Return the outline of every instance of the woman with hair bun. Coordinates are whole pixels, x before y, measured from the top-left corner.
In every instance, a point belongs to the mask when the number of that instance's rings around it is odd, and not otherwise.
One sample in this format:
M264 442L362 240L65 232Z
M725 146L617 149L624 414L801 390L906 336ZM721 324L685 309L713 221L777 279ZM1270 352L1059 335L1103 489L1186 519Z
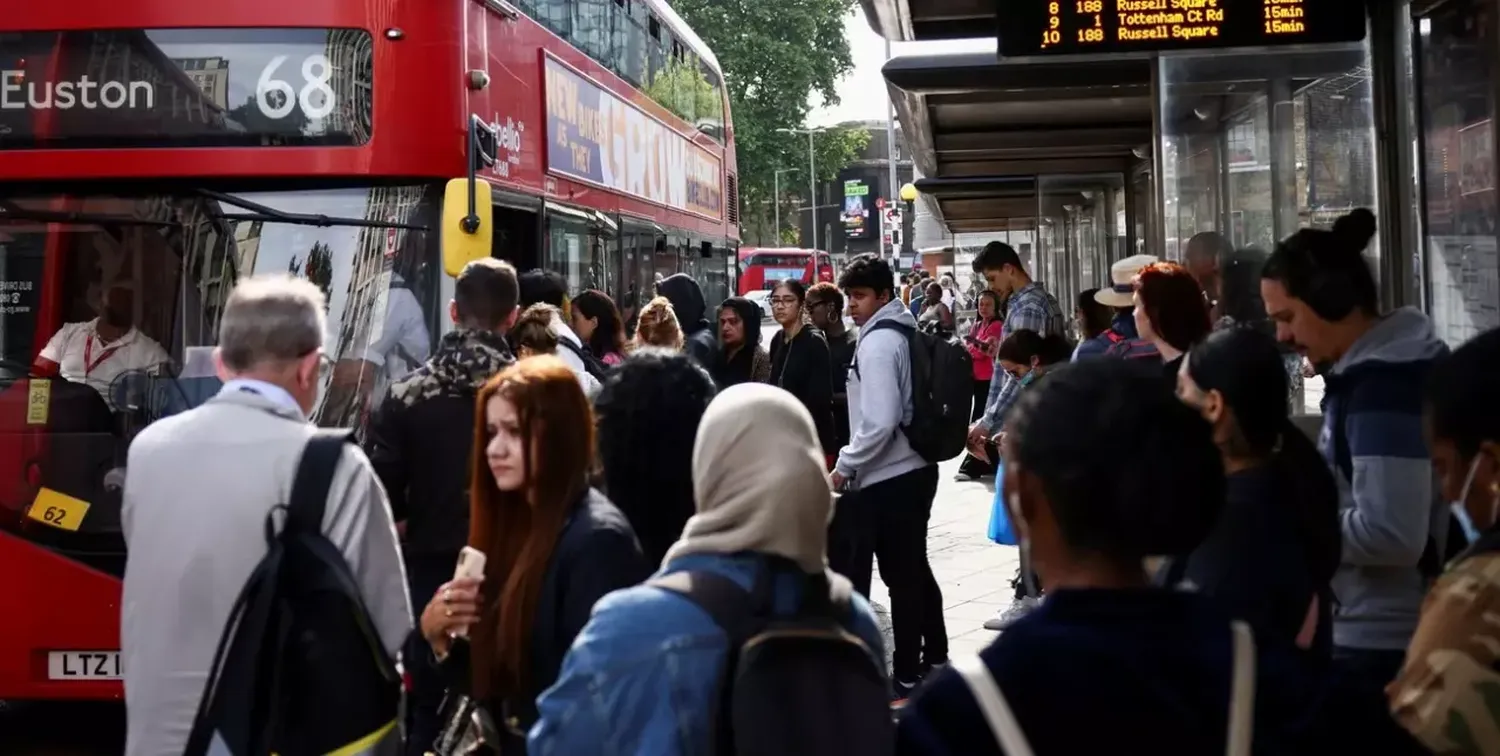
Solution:
M1155 369L1122 360L1089 360L1060 366L1020 396L1007 418L1004 452L1004 485L1017 532L1049 597L980 653L977 666L957 660L935 676L909 701L898 723L897 753L933 756L986 756L1002 752L973 691L986 678L1007 705L1031 751L1040 754L1166 753L1193 754L1223 753L1229 737L1232 681L1255 673L1249 662L1233 663L1247 651L1247 632L1206 595L1152 588L1142 562L1146 556L1189 551L1211 532L1225 496L1224 466L1208 424L1169 391ZM1235 731L1254 732L1258 749L1275 733L1261 733L1259 719Z

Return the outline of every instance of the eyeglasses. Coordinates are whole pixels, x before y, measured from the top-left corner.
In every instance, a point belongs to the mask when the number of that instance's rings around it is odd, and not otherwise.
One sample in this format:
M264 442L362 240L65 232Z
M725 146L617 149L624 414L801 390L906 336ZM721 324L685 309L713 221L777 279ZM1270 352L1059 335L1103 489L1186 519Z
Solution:
M770 299L772 306L782 306L780 307L797 306L801 301L793 297L775 297Z
M335 363L332 357L325 352L318 351L319 371L319 376L320 380L328 378L333 371Z

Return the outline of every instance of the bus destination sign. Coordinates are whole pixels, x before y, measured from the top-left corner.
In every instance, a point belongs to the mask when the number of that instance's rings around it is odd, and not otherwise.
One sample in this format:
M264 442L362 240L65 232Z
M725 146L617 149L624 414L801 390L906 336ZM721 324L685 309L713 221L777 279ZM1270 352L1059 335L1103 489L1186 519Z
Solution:
M43 32L0 32L0 150L155 147L328 146L365 144L372 134L373 54L371 35L363 30L323 29L134 29Z
M1004 57L1067 54L1098 54L1348 42L1363 40L1366 30L1365 3L1360 0L996 0L1000 56Z

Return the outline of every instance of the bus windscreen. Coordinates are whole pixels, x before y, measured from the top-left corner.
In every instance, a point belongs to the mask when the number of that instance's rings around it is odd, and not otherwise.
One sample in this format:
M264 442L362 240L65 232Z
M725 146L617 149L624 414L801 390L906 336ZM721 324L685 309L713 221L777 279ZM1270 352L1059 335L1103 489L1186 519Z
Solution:
M360 29L155 29L0 32L0 149L64 149L150 147L347 146L365 144L371 137L373 109L373 51L371 35Z

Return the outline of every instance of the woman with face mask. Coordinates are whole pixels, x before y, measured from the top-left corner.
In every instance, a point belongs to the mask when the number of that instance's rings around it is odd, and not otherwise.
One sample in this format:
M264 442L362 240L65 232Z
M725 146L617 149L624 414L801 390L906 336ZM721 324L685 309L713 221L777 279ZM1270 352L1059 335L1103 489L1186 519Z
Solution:
M1474 338L1432 369L1425 398L1425 411L1433 462L1443 494L1472 544L1453 561L1427 594L1418 627L1408 647L1402 670L1386 691L1394 719L1433 752L1447 754L1489 754L1500 752L1500 711L1493 706L1492 691L1500 687L1500 631L1493 617L1500 613L1500 404L1495 399L1494 379L1500 372L1500 330L1491 330Z
M1061 335L1042 336L1034 331L1023 329L1011 334L999 346L996 354L998 366L1018 382L1024 391L1033 385L1054 366L1068 361L1071 355L1071 347ZM986 621L982 626L987 630L1002 631L1034 608L1040 600L1040 591L1036 580L1024 559L1012 581L1015 602L1006 610ZM995 461L1000 456L999 441L991 441L984 446L985 457Z

